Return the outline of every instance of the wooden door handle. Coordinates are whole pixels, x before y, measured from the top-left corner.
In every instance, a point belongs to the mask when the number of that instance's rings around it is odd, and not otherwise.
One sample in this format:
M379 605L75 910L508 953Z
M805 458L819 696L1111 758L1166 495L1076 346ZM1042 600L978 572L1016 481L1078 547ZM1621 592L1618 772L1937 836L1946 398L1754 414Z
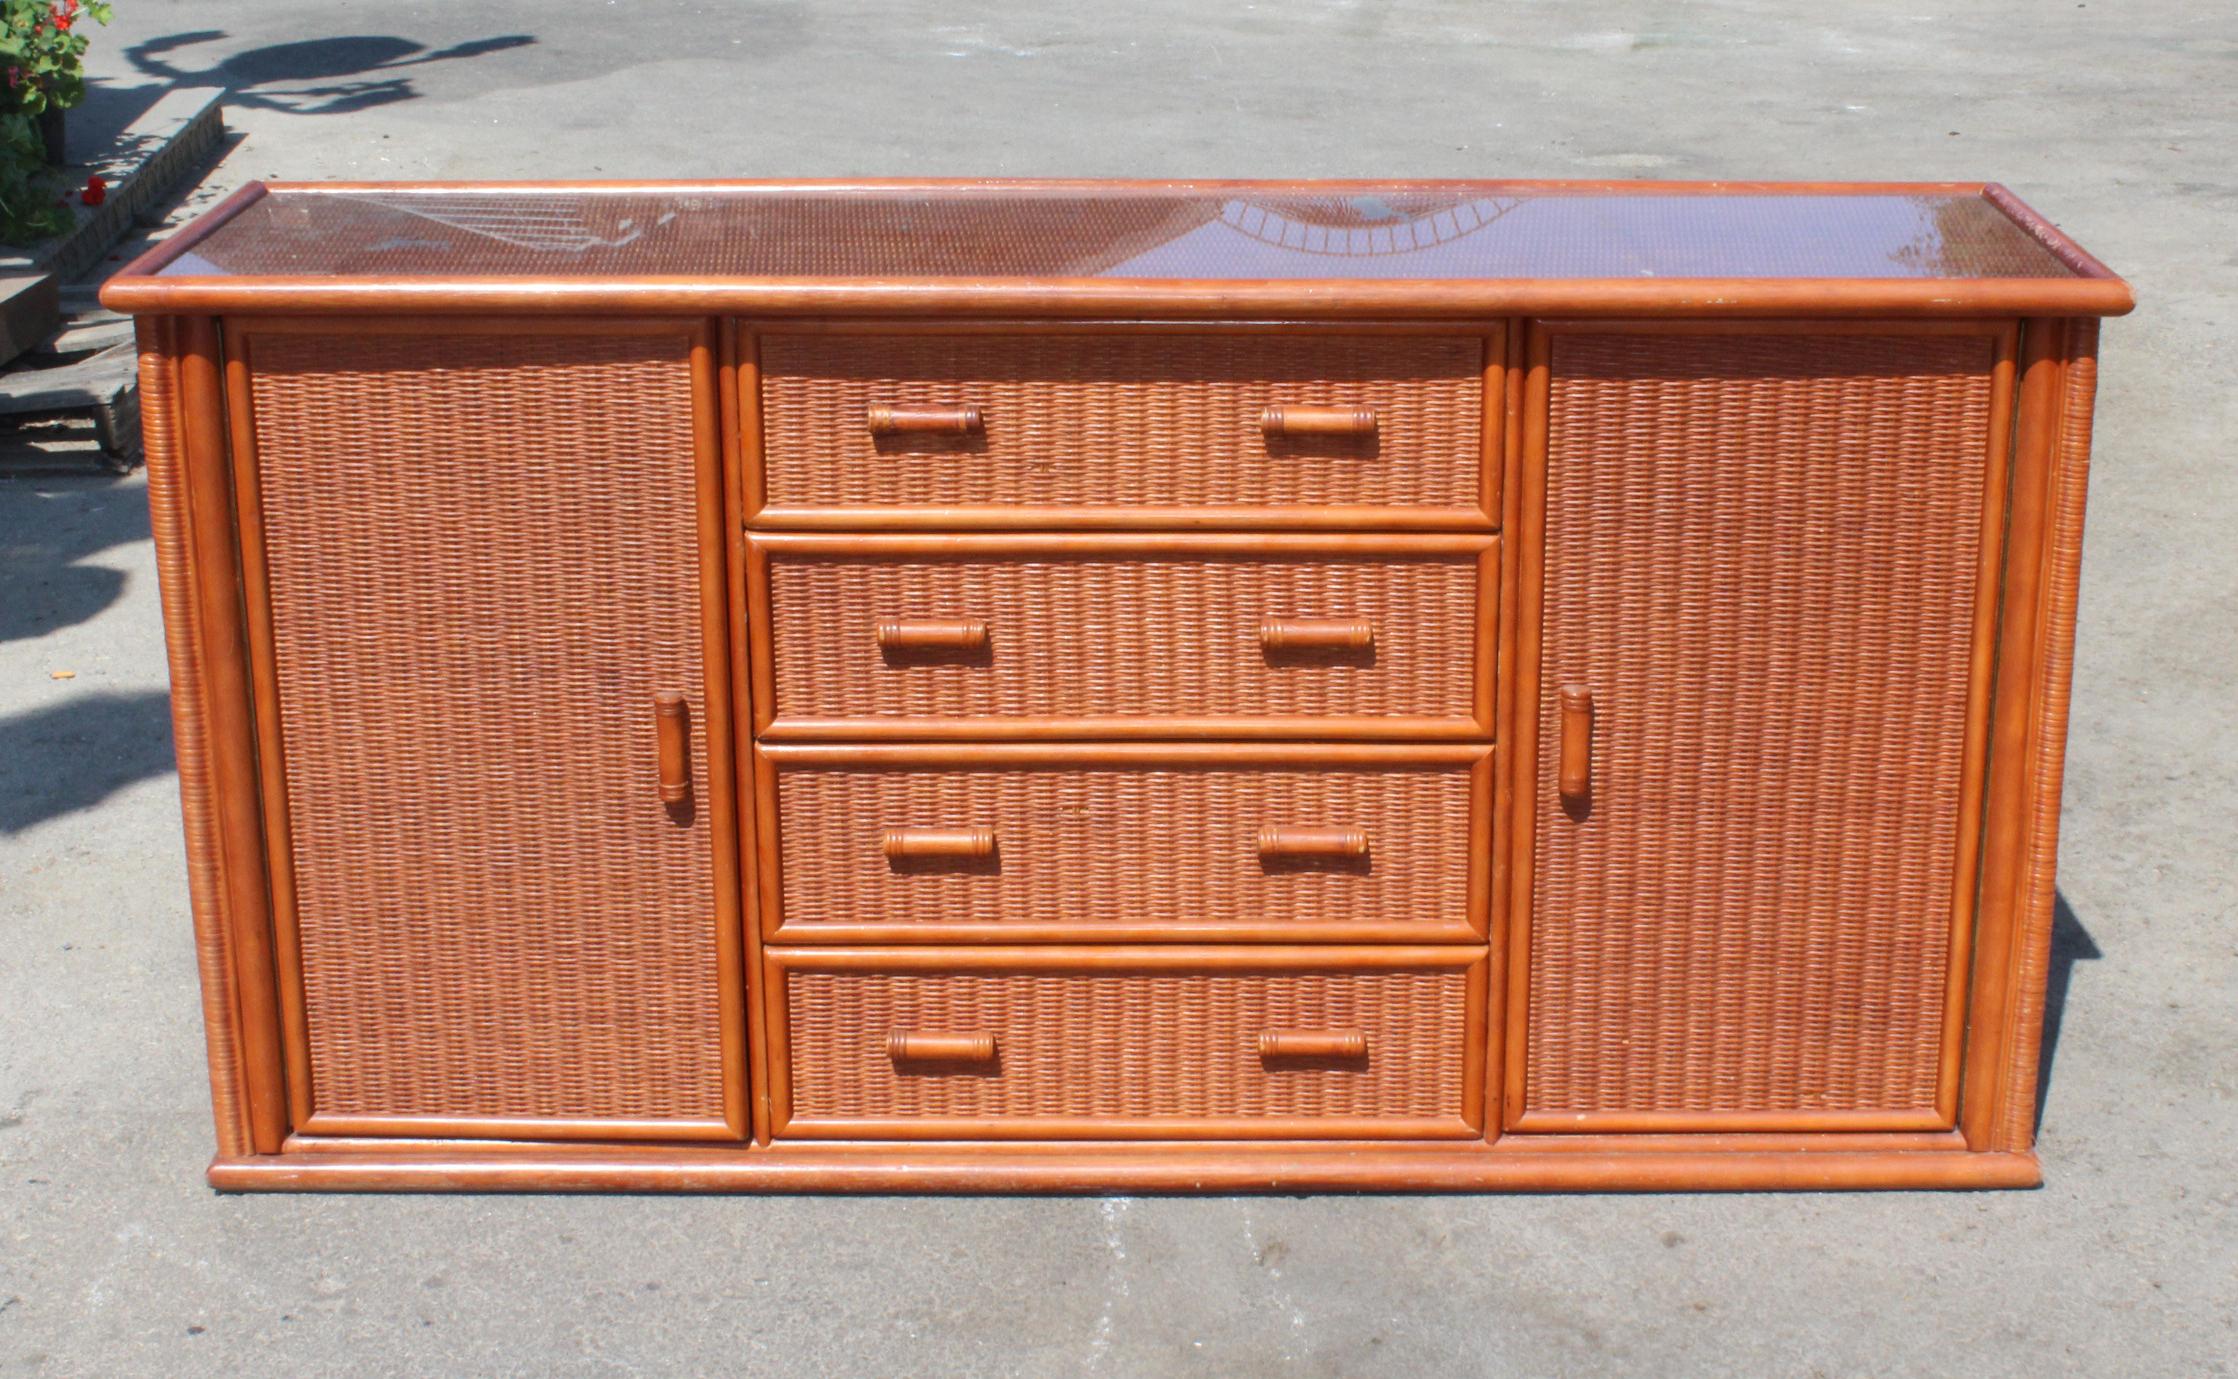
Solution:
M993 828L977 827L953 828L899 827L885 829L881 836L881 851L891 861L925 860L969 860L993 857L998 849Z
M1301 404L1266 405L1261 414L1261 430L1269 438L1328 437L1373 437L1378 432L1378 414L1376 408L1364 406L1336 406Z
M1261 620L1260 637L1264 650L1271 652L1314 651L1356 651L1373 649L1377 637L1374 623L1363 620L1265 617Z
M1570 684L1561 686L1559 693L1560 737L1558 772L1558 789L1563 806L1574 811L1589 805L1592 793L1591 756L1593 717L1593 699L1591 691L1583 685Z
M1357 858L1369 855L1369 837L1363 829L1336 827L1292 827L1268 826L1261 829L1258 836L1258 849L1262 859L1321 858Z
M991 1063L996 1057L996 1038L991 1034L949 1034L896 1031L888 1035L887 1051L891 1060L897 1063L914 1062L941 1063Z
M866 426L872 436L915 435L965 436L984 432L984 419L980 408L971 405L949 406L870 404L865 411Z
M975 620L902 619L880 622L876 629L876 639L882 651L895 654L970 654L984 651L990 642L987 622Z
M691 792L689 765L689 709L686 695L663 690L654 695L658 795L664 804L679 804L688 799Z
M1258 1053L1263 1060L1299 1059L1358 1060L1368 1057L1367 1034L1358 1030L1271 1030L1262 1032L1258 1038Z

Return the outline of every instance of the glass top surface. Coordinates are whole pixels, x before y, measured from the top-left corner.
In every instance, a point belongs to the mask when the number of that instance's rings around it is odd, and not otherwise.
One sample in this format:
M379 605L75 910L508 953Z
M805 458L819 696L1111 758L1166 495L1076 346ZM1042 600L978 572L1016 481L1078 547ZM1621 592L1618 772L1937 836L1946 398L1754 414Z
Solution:
M161 270L162 277L409 277L1048 278L1271 280L1662 279L1710 278L2067 279L2077 276L2023 228L1978 194L1901 192L1803 193L1567 190L1487 184L1459 187L980 186L875 188L727 187L272 190Z

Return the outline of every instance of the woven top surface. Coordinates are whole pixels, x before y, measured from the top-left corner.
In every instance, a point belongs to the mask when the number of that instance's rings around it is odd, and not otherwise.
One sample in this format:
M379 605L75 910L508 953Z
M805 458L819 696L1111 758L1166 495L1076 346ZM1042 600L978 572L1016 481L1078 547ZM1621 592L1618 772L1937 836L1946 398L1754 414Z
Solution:
M1424 186L1088 185L1076 184L861 188L768 187L274 189L161 270L164 277L404 276L408 277L1087 278L1150 280L1365 280L1795 278L1909 279L2072 278L2077 275L2016 221L1978 194L1870 190L1842 193L1568 189L1494 183Z

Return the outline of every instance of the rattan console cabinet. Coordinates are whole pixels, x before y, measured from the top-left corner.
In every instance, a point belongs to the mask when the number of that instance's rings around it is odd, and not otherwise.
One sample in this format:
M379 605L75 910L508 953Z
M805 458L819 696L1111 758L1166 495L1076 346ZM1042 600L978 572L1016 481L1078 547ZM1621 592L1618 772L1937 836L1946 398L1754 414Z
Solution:
M917 182L250 186L109 282L104 301L139 317L144 423L219 1152L209 1176L221 1188L1131 1189L2028 1186L2098 319L2131 308L2127 285L1997 185Z

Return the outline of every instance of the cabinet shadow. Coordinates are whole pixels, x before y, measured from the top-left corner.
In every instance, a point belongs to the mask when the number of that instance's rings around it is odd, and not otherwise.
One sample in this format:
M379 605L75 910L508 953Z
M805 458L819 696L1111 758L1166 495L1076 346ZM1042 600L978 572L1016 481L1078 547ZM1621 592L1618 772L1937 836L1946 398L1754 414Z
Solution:
M2063 893L2055 893L2050 960L2044 1008L2040 1069L2036 1094L2035 1125L2040 1130L2050 1091L2056 1054L2075 962L2101 959L2104 954L2075 914Z

